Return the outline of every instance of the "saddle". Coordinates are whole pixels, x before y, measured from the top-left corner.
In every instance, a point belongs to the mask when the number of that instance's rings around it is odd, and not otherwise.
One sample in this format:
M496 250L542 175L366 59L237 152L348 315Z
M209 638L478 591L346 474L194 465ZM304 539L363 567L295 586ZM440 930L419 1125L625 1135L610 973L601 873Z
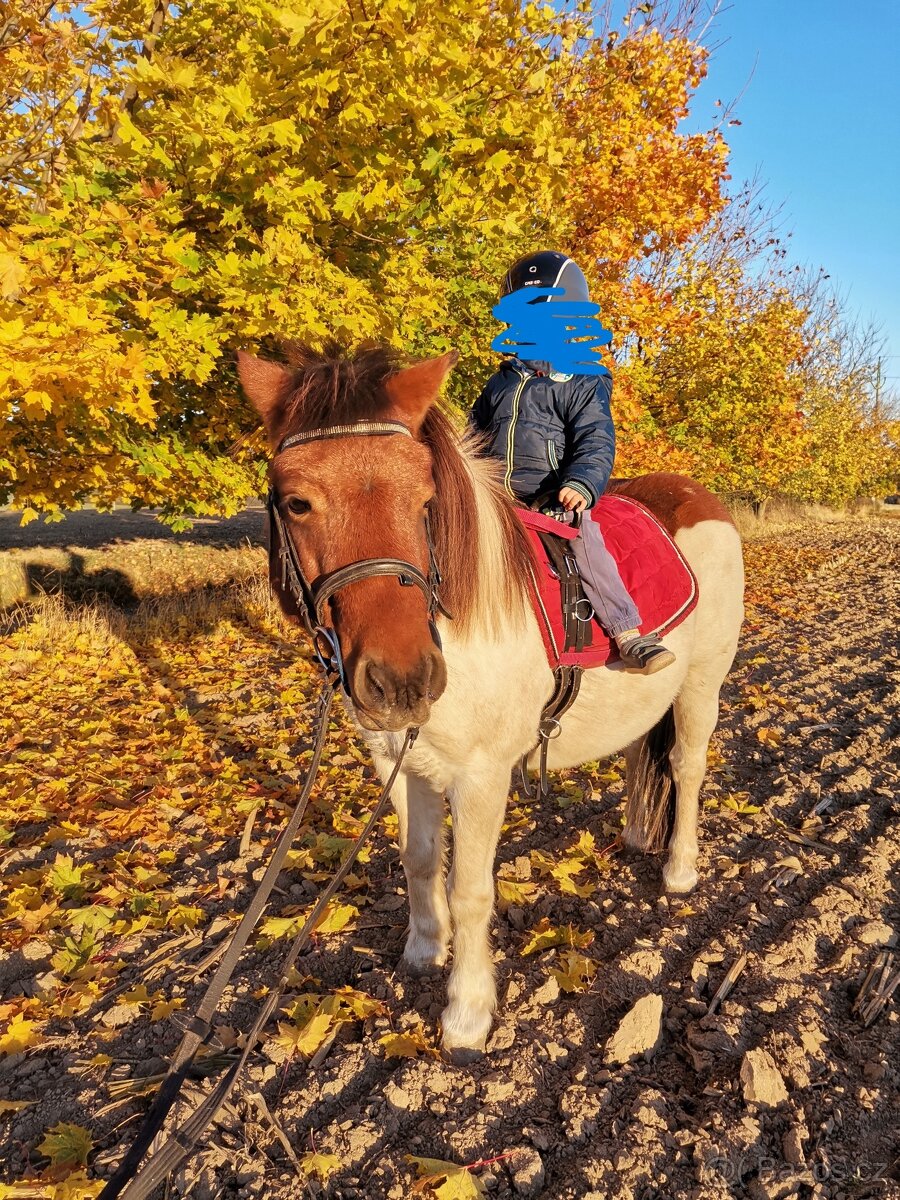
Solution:
M606 493L584 517L598 522L606 545L617 564L622 579L642 615L641 633L663 635L681 623L695 607L698 596L697 581L676 543L647 507L628 497ZM519 508L516 512L530 536L536 564L532 601L551 668L567 666L589 669L619 660L618 648L598 623L583 591L572 554L566 552L566 544L579 535L578 530L535 511Z
M579 535L578 529L532 510L520 508L516 511L530 538L535 561L531 599L555 682L554 692L545 706L539 726L540 766L537 798L547 793L547 743L560 732L560 719L577 699L583 671L619 660L618 647L597 622L568 544ZM641 634L664 634L682 622L696 606L698 595L697 580L671 536L644 505L625 496L605 493L584 518L598 522L607 548L616 562L623 581L642 615ZM522 777L527 791L526 756L522 764Z

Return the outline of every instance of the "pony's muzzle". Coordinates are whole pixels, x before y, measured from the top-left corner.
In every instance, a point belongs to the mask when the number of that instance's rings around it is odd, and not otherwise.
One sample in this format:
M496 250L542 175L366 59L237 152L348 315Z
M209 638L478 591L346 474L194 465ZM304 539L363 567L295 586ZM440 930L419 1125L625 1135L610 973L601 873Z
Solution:
M427 721L432 703L440 697L446 687L446 669L442 654L436 649L425 652L414 667L404 670L372 655L364 655L359 658L353 671L351 692L360 722L363 726L374 730L397 731L412 725L420 726Z

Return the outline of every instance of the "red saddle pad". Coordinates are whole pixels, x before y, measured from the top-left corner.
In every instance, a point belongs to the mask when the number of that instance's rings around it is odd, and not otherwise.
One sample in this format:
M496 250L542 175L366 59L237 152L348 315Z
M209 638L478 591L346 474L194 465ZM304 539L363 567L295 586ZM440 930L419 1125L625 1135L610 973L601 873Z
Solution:
M680 624L695 607L698 595L697 582L688 564L669 534L646 507L630 498L613 494L604 494L587 516L599 524L607 547L617 564L623 581L642 615L641 632L663 634ZM593 621L592 644L579 653L562 650L565 643L559 582L536 531L543 530L570 539L578 535L577 530L531 510L517 508L517 513L527 530L535 552L538 568L532 599L551 667L575 664L588 669L619 658L617 649L597 621Z

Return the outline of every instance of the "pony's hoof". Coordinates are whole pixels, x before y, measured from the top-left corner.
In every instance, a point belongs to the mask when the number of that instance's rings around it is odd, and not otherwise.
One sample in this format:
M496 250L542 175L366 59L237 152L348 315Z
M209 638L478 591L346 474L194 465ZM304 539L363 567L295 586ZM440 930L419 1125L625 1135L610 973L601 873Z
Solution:
M636 826L632 827L626 826L623 831L621 837L621 841L624 848L629 851L644 853L648 851L648 843L646 835L643 830Z
M464 1006L458 1002L451 1002L443 1012L441 1020L442 1032L442 1048L445 1055L454 1055L458 1053L471 1056L467 1061L472 1061L485 1053L487 1040L493 1021L493 1006Z
M445 1047L442 1052L442 1056L449 1065L456 1067L467 1067L475 1064L485 1056L485 1051L481 1049L475 1049L462 1047L450 1048Z
M448 945L437 939L411 933L407 939L401 961L402 970L414 978L439 974L445 965L448 957Z
M439 976L443 971L444 965L443 961L410 959L404 956L400 959L399 966L400 973L414 979L430 978Z
M698 873L693 867L681 866L674 866L667 863L663 870L663 881L666 892L681 894L689 892L698 884Z

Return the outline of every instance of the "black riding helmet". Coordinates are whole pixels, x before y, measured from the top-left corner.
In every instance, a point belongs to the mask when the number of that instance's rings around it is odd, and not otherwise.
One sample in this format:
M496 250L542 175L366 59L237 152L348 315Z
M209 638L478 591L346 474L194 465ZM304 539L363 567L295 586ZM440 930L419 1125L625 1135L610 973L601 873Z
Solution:
M588 302L590 298L587 281L582 271L574 261L566 255L555 251L540 251L525 256L516 261L506 274L501 289L501 298L526 287L554 288L561 287L566 290L563 296L541 297L536 301L575 301Z

